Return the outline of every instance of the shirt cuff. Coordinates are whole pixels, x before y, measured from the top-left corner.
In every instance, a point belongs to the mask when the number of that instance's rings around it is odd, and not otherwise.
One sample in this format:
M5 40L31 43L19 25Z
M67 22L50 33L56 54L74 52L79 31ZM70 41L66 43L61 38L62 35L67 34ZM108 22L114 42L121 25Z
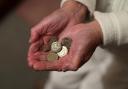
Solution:
M92 16L95 10L96 4L96 0L73 0L79 2L86 6L87 7L89 11L91 16ZM62 0L61 5L61 6L67 1L71 1L69 0Z
M95 18L99 23L101 27L103 35L103 45L115 45L113 44L118 45L120 44L119 41L119 33L118 35L120 28L119 21L118 20L114 13L104 13L96 11L95 13L94 11L94 16Z

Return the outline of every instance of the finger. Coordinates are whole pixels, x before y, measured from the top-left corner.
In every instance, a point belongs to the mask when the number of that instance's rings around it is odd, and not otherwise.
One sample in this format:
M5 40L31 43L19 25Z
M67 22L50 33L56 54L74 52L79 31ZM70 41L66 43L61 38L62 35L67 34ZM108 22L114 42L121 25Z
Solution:
M29 41L29 43L33 43L39 39L41 35L41 29L32 29L31 31L31 35Z
M55 70L53 71L57 70L55 71L61 70L61 64L57 62L59 61L50 62L46 61L45 61L40 61L42 62L38 62L33 65L33 68L36 70L48 70L46 71L50 70L48 71Z
M43 20L34 27L32 28L31 32L31 36L29 42L32 43L36 41L41 37L39 36L44 36L42 35L47 34L48 30L47 32L49 26L48 23L50 23L46 21L48 20L43 19L45 20Z
M36 70L40 70L45 71L43 70L48 71L73 71L77 69L74 69L74 68L71 64L69 60L68 61L66 57L67 57L69 56L66 56L61 58L60 59L53 62L45 61L38 62L33 65L33 68ZM70 59L71 58L69 58L69 59Z
M48 52L41 52L41 54L37 57L39 57L39 61L46 61L47 59Z
M32 59L37 60L39 60L39 56L42 54L39 52L37 52L29 56L28 57L28 61L31 61Z
M36 59L37 58L32 57L28 57L28 63L29 67L30 67L34 66L32 65L38 62Z
M71 34L68 30L64 30L63 32L59 34L59 42L63 41L61 40L68 37L71 38L72 36L71 37L72 32Z
M28 62L30 66L31 66L36 63L42 61L46 61L47 59L47 57L48 53L46 52L39 52L41 51L35 53L35 54L28 57Z
M32 55L39 50L41 45L43 45L43 43L40 39L40 41L38 41L30 45L28 53L28 56L31 56Z
M83 47L78 45L73 42L71 46L68 54L68 58L67 59L69 60L70 64L69 66L71 70L75 71L76 70L81 66L81 59L82 59L84 54L83 49Z
M51 38L51 36L49 35L43 37L44 44L48 44L48 43Z
M38 40L40 37L41 36L45 33L46 33L47 25L44 25L44 22L42 21L39 23L31 29L31 36L29 40L30 43L32 43Z
M28 57L28 65L31 67L36 63L43 60L44 62L46 59L46 57L47 53L44 53L38 52L33 55Z
M39 52L34 55L28 56L28 59L27 57L29 67L32 67L34 63L35 64L38 60L36 59L40 58L38 56L40 55Z
M81 62L81 66L82 65L88 61L91 56L92 56L94 51L96 51L94 50L96 49L91 47L88 52L85 52L83 59Z
M80 61L82 57L82 52L83 54L82 49L81 47L76 47L80 45L76 44L73 40L70 47L68 50L68 54L66 55L69 55L63 58L64 59L68 59L65 61L69 61L67 62L71 64L68 64L68 69L66 70L75 71L80 67L80 62L82 61ZM68 37L71 38L71 37L64 35L65 36L60 36L59 41L60 42L62 42L63 39Z

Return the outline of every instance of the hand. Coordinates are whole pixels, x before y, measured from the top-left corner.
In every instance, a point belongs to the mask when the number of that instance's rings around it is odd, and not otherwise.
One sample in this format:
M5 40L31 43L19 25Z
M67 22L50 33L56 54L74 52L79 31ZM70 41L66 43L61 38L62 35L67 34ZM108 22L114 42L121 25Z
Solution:
M32 28L31 31L30 43L34 43L35 41L39 40L40 36L45 35L55 35L59 32L63 31L64 29L80 23L84 21L87 13L88 13L88 12L87 8L83 5L77 2L73 1L66 1L68 2L64 4L63 7L55 11L51 14L45 18L37 25Z
M102 43L102 33L99 25L97 21L93 21L93 22L86 24L80 24L73 26L67 30L66 30L60 34L60 38L59 41L65 37L70 37L72 40L72 44L69 51L68 55L65 56L61 58L60 59L53 62L44 61L40 62L35 62L33 66L34 66L34 69L39 70L46 70L67 71L74 71L81 67L83 64L87 62L95 50L98 45ZM45 56L48 54L45 54L44 57L45 59Z
M72 26L80 23L83 22L86 15L87 8L79 3L75 2L76 1L71 1L70 3L70 0L67 4L69 5L66 5L66 2L62 8L57 10L50 15L43 19L39 24L32 28L31 33L30 42L30 46L28 54L28 62L30 67L34 67L33 66L37 60L35 59L39 59L41 54L42 55L43 55L41 51L39 50L41 45L47 44L49 40L51 37L52 36L56 36L58 37L62 31Z

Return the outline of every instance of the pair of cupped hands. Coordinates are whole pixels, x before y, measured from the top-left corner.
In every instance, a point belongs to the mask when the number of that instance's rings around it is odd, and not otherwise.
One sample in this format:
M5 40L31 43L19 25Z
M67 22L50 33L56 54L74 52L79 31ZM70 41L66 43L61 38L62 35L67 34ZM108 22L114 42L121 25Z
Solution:
M84 12L84 8L82 11L82 9L77 11L77 10L73 12L73 10L69 10L67 6L66 8L61 8L55 11L51 14L45 18L38 24L31 29L31 34L29 42L30 44L28 55L28 65L35 70L56 71L74 71L78 70L81 66L87 62L92 55L98 45L100 45L102 41L102 34L100 28L100 26L96 20L92 20L94 21L88 23L84 23L85 18L87 13ZM48 43L52 36L56 36L61 43L61 41L63 38L68 37L72 39L72 43L69 51L67 55L52 62L46 61L47 60L46 57L48 53L47 52L43 52L40 48L45 44L49 44Z

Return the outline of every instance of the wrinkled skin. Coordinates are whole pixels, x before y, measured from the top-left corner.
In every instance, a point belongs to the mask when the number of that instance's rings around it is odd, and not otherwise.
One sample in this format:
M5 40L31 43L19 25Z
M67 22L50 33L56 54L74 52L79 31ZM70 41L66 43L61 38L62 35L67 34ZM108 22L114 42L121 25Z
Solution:
M32 58L31 61L33 60L33 68L36 70L46 70L67 71L74 71L76 70L89 60L89 59L93 53L95 49L101 42L101 35L100 30L96 30L92 28L92 24L95 28L94 24L97 22L93 22L89 24L80 24L73 26L72 27L65 30L59 35L59 41L65 37L69 37L73 40L68 55L65 56L61 58L60 59L53 62L43 61L38 61L38 56L37 59ZM40 54L37 56L42 55L44 59L44 61L47 55L47 53L40 52L43 54Z
M86 16L81 16L77 13L79 12L75 13L70 12L63 10L65 9L59 9L57 10L50 15L45 18L37 25L31 29L31 32L30 43L32 43L40 39L40 38L44 38L43 37L48 35L48 36L51 35L57 35L62 31L67 28L80 23L84 21L84 17ZM39 36L44 36L42 37Z
M36 70L44 70L63 71L74 71L76 70L84 64L90 58L93 53L95 49L101 42L101 34L99 24L95 21L92 22L87 24L83 24L83 19L84 21L85 14L78 12L82 12L79 10L75 10L75 12L68 11L64 9L59 9L48 16L44 19L37 25L31 29L31 34L30 41L29 39L30 45L28 55L28 62L29 66ZM48 62L46 57L48 53L41 50L42 45L47 44L51 37L52 36L57 36L59 39L60 42L63 37L69 37L73 40L69 51L68 55L65 56L53 62Z
M38 25L34 26L31 30L31 36L29 41L31 45L30 45L28 57L29 55L29 57L33 55L33 53L37 51L38 50L40 49L38 47L34 47L36 46L39 45L37 46L41 45L40 46L44 44L48 44L47 43L51 37L52 36L56 36L58 37L59 35L63 30L68 28L72 26L80 23L83 22L83 18L82 20L81 16L78 15L71 12L66 11L63 9L59 9L57 10L50 15L43 19Z

